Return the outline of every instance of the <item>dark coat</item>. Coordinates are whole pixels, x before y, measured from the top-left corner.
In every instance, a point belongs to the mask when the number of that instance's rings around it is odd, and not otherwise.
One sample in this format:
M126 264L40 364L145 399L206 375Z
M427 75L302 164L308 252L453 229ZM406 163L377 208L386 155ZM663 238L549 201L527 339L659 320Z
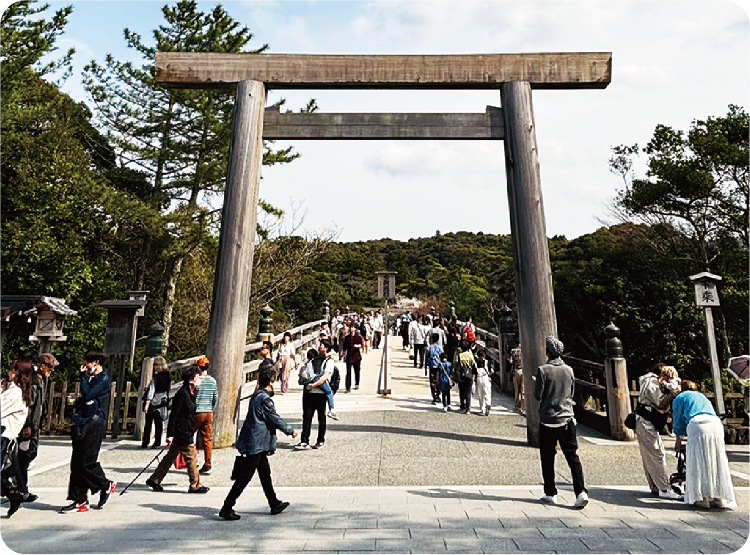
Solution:
M190 389L190 385L185 383L176 393L172 401L172 406L169 418L167 430L167 437L171 437L173 442L177 446L186 446L194 443L194 432L193 428L194 424L195 407L195 395Z
M287 435L292 435L294 429L277 414L274 404L269 393L266 389L258 389L251 398L247 415L238 439L236 446L240 454L249 456L264 452L273 452L276 448L276 429L280 429Z

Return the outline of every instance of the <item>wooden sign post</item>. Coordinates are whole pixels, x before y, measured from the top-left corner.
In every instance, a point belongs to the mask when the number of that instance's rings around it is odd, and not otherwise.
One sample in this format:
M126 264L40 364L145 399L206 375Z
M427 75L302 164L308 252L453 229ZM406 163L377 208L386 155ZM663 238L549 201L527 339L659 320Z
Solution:
M696 305L704 307L704 312L712 375L713 377L716 408L717 414L721 415L725 415L725 408L720 370L718 359L712 312L712 306L720 306L717 288L717 283L723 279L719 276L706 272L703 272L689 277L694 282L695 290Z

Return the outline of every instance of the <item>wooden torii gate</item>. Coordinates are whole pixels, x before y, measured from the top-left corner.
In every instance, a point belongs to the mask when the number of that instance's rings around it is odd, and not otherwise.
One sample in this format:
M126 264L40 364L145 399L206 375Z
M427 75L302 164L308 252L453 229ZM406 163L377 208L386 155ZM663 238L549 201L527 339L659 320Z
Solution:
M557 333L551 274L545 224L531 94L531 89L578 89L605 88L611 81L611 53L562 53L458 55L318 55L187 53L156 53L156 82L171 88L236 88L232 141L224 196L223 215L207 350L218 385L219 402L214 415L214 440L216 447L230 447L235 440L250 295L263 139L504 139L520 339L523 346L524 384L527 402L527 438L530 445L538 446L538 405L533 399L533 371L545 361L544 338ZM501 109L488 107L486 114L284 114L264 109L267 89L499 89Z

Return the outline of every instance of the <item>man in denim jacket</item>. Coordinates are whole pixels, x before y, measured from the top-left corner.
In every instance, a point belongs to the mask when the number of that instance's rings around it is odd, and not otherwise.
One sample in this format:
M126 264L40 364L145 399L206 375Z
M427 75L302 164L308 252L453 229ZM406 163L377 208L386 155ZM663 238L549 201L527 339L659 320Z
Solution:
M272 483L268 455L273 454L276 448L276 429L280 429L287 435L297 438L298 432L276 413L275 406L271 398L274 394L273 385L276 380L277 372L274 366L266 366L259 369L258 387L251 399L247 415L236 446L240 454L236 459L232 475L234 482L218 515L225 520L237 520L241 517L232 509L237 500L251 480L257 468L260 481L273 515L279 514L289 506L289 502L283 502L277 498Z

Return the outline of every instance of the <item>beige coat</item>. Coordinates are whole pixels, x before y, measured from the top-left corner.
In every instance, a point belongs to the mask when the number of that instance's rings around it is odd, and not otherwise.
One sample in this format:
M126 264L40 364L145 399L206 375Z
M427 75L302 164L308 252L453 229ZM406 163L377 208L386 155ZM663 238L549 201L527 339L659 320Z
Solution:
M6 390L0 394L0 418L5 429L2 433L2 436L11 439L17 438L26 420L28 409L23 400L21 390L16 384L11 382Z

